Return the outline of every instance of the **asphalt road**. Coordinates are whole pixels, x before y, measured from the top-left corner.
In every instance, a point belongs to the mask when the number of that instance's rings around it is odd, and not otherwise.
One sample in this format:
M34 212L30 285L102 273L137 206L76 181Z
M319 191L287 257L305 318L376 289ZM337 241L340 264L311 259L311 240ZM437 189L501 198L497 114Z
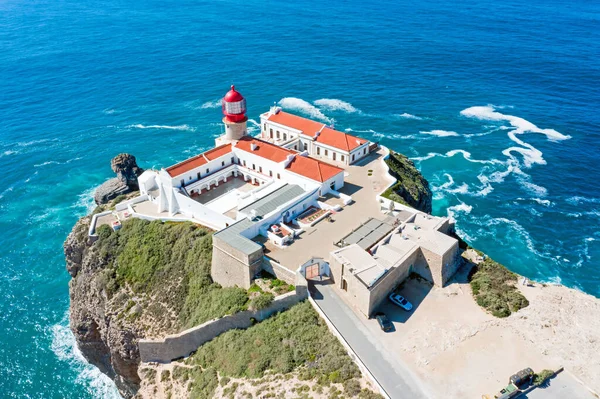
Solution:
M566 371L564 371L549 380L544 385L518 397L520 399L595 399L597 398Z
M317 284L310 288L314 300L335 326L350 346L392 399L422 399L430 397L424 390L420 382L400 360L392 357L365 326L366 320L361 320L343 301L335 292L333 286Z

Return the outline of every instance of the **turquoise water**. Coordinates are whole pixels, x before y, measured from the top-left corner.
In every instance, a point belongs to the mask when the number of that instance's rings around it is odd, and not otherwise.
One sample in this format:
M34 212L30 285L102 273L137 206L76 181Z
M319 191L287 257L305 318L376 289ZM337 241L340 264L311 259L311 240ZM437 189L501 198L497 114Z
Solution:
M4 397L117 397L113 385L80 357L68 328L68 281L61 245L76 220L91 209L93 188L112 176L108 161L119 152L133 152L142 167L163 167L209 148L221 131L218 100L233 82L246 97L252 120L276 101L288 110L333 123L339 130L349 130L411 156L434 187L434 214L453 214L465 238L515 271L535 279L561 283L600 296L599 244L600 186L597 165L600 143L600 2L514 1L414 2L311 2L309 7L299 2L223 1L207 2L98 2L5 0L0 3L0 171L0 246L3 250L0 265L0 391Z

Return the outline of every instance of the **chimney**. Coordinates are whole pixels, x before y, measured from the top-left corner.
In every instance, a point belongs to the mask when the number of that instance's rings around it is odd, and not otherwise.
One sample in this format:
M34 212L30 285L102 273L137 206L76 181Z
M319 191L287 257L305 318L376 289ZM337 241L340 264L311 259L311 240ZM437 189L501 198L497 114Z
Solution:
M256 143L254 142L252 142L250 146L251 151L255 151L257 148L258 147Z

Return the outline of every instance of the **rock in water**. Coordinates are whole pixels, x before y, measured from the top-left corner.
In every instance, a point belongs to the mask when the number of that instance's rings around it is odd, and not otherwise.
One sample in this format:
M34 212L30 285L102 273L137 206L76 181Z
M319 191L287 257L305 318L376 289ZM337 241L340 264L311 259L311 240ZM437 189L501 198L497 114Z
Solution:
M389 156L385 161L390 169L389 173L398 181L384 192L383 196L427 213L432 213L432 193L428 182L418 170L410 159L403 155L392 151Z
M111 168L118 176L107 181L97 188L94 197L94 199L97 205L104 204L120 195L135 191L139 189L137 177L143 173L143 169L139 168L133 155L123 153L118 155L111 160Z

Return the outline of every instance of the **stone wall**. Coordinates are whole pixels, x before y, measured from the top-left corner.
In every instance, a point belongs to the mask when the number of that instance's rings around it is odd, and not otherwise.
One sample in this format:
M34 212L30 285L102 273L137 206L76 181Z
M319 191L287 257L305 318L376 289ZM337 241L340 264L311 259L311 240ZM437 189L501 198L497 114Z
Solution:
M188 356L195 351L203 344L213 339L219 335L231 329L245 329L253 325L253 319L261 321L276 313L287 309L308 297L307 286L296 286L296 292L287 293L276 298L270 306L260 311L245 311L207 322L177 334L167 336L163 339L153 340L142 339L138 343L141 362L154 362L167 363L175 359Z
M262 248L250 255L247 255L229 245L216 235L213 238L213 253L211 265L211 275L214 281L226 287L238 285L237 286L247 289L251 286L252 279L261 266L262 262Z
M296 274L281 265L268 257L264 256L263 258L262 269L263 270L273 275L277 278L284 281L289 284L296 284Z

